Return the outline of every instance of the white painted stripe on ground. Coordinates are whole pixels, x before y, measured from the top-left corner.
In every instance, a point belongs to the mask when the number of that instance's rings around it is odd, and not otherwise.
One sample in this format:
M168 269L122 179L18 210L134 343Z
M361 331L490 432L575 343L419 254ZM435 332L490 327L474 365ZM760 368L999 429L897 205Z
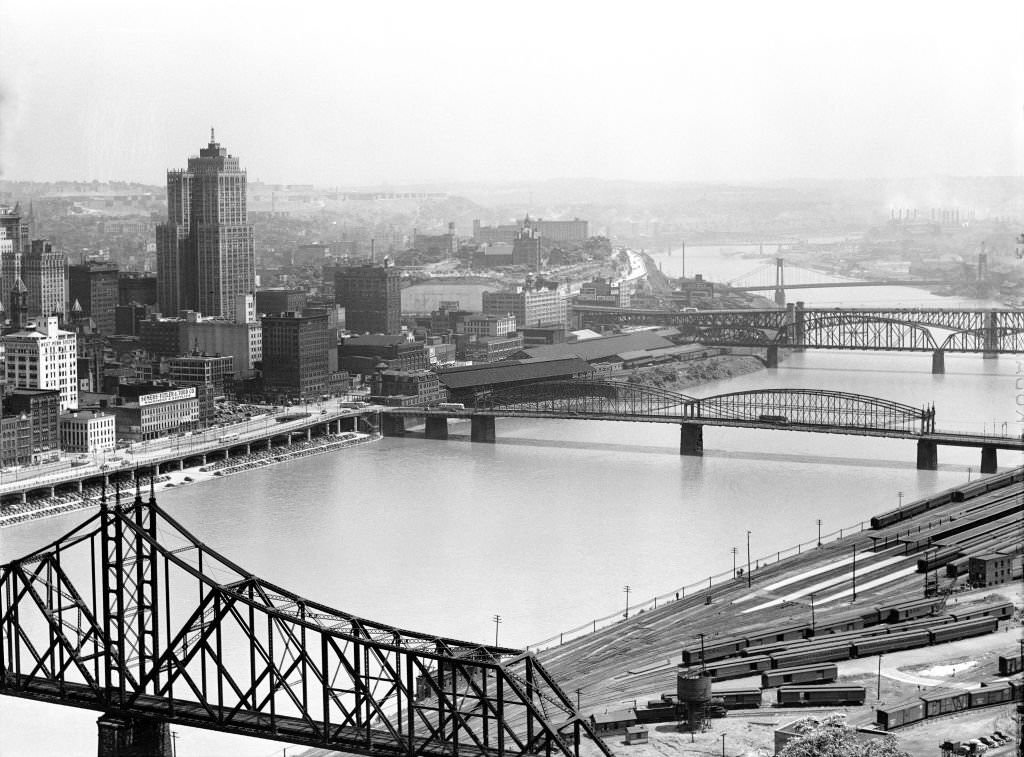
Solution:
M852 582L853 571L848 572L803 588L742 611L743 614L778 605L784 602L791 601L845 582ZM899 556L889 558L864 566L858 561L857 568L857 576L869 574L898 563L914 560L913 570L916 570L916 558ZM869 587L865 583L864 588Z
M852 564L854 556L851 554L826 565L811 569L799 574L784 579L769 585L761 587L756 591L732 601L732 603L737 604L757 598L766 592L770 592L798 581ZM888 549L877 552L867 551L858 554L858 562L862 560L869 565L875 560L893 549ZM891 561L892 558L885 558Z
M862 584L858 581L857 587L858 591L870 589L918 572L916 564L889 574L882 578L873 580ZM848 587L842 591L816 600L818 605L844 598L852 595L852 587Z

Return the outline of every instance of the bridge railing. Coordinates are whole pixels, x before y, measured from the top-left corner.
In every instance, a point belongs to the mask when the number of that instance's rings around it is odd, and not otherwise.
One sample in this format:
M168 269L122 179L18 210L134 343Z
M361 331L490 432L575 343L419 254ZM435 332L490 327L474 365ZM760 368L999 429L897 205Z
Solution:
M745 580L746 565L738 565L736 574L731 570L712 575L700 581L685 585L638 603L629 603L629 617L653 610L673 602L712 595L715 588ZM526 646L527 651L538 652L557 647L566 642L583 637L614 625L625 620L627 616L624 609L564 631L538 642ZM752 560L751 571L776 563L784 559L796 556L818 547L820 542L816 538ZM852 534L866 530L869 524L866 520L822 535L820 544L839 540ZM739 573L740 568L744 569L744 574Z

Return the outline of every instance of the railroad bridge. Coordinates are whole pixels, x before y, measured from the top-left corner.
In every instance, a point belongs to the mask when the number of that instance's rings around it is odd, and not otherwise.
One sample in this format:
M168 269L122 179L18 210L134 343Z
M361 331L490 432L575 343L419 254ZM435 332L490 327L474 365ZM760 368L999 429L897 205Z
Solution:
M171 756L168 724L178 724L380 757L437 757L527 755L578 757L581 741L588 737L606 757L612 753L532 653L429 635L388 626L319 604L254 576L198 540L156 504L151 481L148 502L136 486L135 496L103 495L98 512L54 543L0 567L0 693L99 711L99 757Z
M495 442L495 417L518 417L668 423L680 425L680 455L700 456L703 452L703 426L720 426L882 437L917 441L917 468L936 469L938 445L981 448L981 472L997 471L997 449L1024 450L1024 438L949 433L935 429L935 407L914 407L889 400L853 393L812 389L763 389L698 398L661 388L623 381L595 379L568 379L529 383L505 389L479 391L470 406L449 403L430 407L384 407L382 429L386 436L404 435L406 419L424 418L426 437L447 440L449 418L470 418L472 441Z
M684 341L711 345L765 348L769 367L777 366L779 348L932 352L934 373L944 373L944 353L981 353L987 357L1024 352L1024 310L971 310L878 308L860 309L838 308L807 308L798 302L783 309L763 310L710 310L694 312L616 308L593 306L574 306L573 311L578 327L641 325L677 326Z

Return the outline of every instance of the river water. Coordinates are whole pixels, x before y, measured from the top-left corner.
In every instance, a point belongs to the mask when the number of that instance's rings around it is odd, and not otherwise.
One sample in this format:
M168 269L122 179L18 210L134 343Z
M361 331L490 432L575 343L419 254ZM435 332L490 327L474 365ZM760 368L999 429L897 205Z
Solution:
M498 419L495 445L470 443L468 423L452 423L450 441L429 441L416 434L158 494L158 501L205 542L254 573L323 603L398 626L480 641L494 641L493 614L501 614L500 643L524 646L623 608L628 584L632 604L731 568L734 545L744 562L748 529L755 560L815 536L819 517L825 534L896 506L901 491L904 503L978 475L979 452L940 447L938 471L917 471L913 442L776 431L706 428L703 458L678 456L678 429L671 425ZM702 396L751 388L812 387L852 391L918 405L935 402L938 428L1020 434L1024 429L1016 416L1018 359L983 360L980 355L946 355L946 375L932 376L930 355L807 351L787 356L780 367L688 390ZM0 697L2 755L94 755L96 713L26 702ZM281 755L274 743L181 728L178 755ZM54 539L83 518L80 512L0 530L0 563ZM753 267L750 260L721 257L716 250L687 250L687 271L719 277L712 265ZM875 304L902 304L903 290L834 290L878 298ZM921 305L951 302L910 289ZM679 257L658 255L666 274ZM1000 467L1023 462L1004 451ZM803 299L816 305L811 289Z

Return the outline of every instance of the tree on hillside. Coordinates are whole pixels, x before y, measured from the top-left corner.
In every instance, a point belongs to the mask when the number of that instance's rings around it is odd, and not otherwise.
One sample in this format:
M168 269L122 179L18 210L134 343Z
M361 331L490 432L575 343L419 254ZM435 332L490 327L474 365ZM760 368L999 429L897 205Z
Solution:
M803 734L789 741L779 753L778 757L910 757L909 753L898 748L895 737L889 735L864 741L858 740L855 730L847 726L843 716L833 716L820 721L813 718L808 718L796 724L794 728Z

